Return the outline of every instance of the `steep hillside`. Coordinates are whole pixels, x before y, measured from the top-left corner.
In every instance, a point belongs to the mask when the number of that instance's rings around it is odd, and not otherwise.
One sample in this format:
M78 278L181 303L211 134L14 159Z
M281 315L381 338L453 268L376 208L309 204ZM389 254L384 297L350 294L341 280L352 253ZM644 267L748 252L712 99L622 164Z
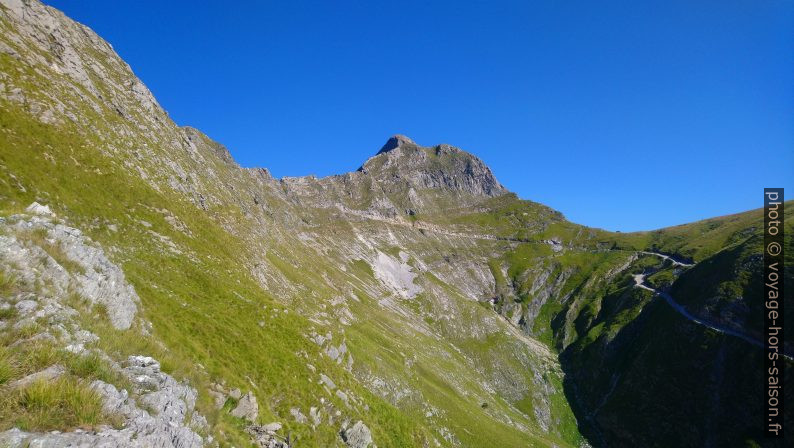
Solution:
M452 268L433 269L457 250L476 271L479 261L504 250L502 242L463 235L424 233L406 221L385 222L360 214L369 204L338 208L308 203L316 197L261 170L240 169L224 149L196 130L176 126L112 49L91 31L38 2L2 2L1 100L2 209L9 223L33 219L36 208L24 211L34 201L48 205L54 214L50 219L80 231L107 254L140 298L140 308L130 329L115 330L92 318L82 328L98 338L84 349L106 361L103 368L122 375L129 356L153 356L163 371L197 390L196 411L207 419L204 439L238 446L269 437L296 440L302 446L344 445L348 439L371 438L380 446L445 445L578 445L582 440L562 389L562 373L555 355L544 346L520 334L469 295L490 289L487 270L464 283L451 282L465 275ZM28 350L62 353L70 343L55 330L57 318L37 312L51 303L69 307L70 296L43 287L40 277L25 279L10 261L3 261L9 286L3 297L11 312L5 317L7 336L8 394L15 393L14 382L47 367L63 365L61 358L48 358L32 367L22 368ZM9 409L1 429L20 428L25 434L12 440L34 440L42 430L100 426L102 419L74 423L19 420ZM43 236L20 243L30 248L60 247ZM89 388L92 375L71 375L69 380ZM48 261L64 268L74 261L68 255ZM443 191L445 185L430 185L420 195ZM449 179L467 179L465 162L460 175L449 173ZM121 421L122 428L134 427L131 421ZM136 404L135 390L125 388Z
M102 438L117 446L376 446L723 446L727 441L750 440L773 447L755 435L761 348L693 321L665 302L663 292L701 320L759 338L759 211L646 233L617 234L569 223L559 212L508 193L480 159L451 145L424 147L403 136L392 137L356 171L336 176L274 179L266 169L239 168L227 149L195 129L176 125L112 48L92 31L37 1L0 0L0 442L11 446L91 444Z

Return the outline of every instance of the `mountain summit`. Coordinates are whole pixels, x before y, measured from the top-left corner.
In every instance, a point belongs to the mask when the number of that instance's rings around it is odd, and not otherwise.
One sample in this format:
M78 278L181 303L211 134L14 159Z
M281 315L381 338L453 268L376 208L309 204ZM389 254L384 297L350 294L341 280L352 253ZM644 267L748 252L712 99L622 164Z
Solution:
M415 145L414 141L406 136L398 134L391 137L383 146L377 154L385 153L399 147L403 145Z
M443 144L427 147L421 146L405 136L398 135L389 139L380 151L366 162L359 170L385 184L395 187L399 184L406 185L416 190L444 190L454 193L479 197L492 197L507 193L506 189L499 183L488 166L476 156L451 145Z
M488 166L480 159L472 154L450 145L421 146L409 138L401 135L390 137L382 148L356 171L322 178L311 176L281 178L281 184L287 196L306 206L335 208L339 205L375 216L393 218L432 213L442 213L448 209L473 205L485 200L510 193L498 181Z

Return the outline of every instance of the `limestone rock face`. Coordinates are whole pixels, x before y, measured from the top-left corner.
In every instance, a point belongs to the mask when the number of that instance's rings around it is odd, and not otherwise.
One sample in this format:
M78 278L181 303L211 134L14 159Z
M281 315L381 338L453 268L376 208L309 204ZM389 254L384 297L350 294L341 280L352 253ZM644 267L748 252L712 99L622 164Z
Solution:
M196 432L207 429L207 422L195 408L197 391L187 383L179 381L160 370L160 363L150 356L135 355L117 363L101 349L92 345L101 338L81 327L74 301L68 300L72 292L76 292L90 304L103 304L112 327L134 331L146 328L145 322L134 327L139 300L132 286L127 283L120 268L108 259L102 247L86 237L76 228L54 220L54 216L47 206L35 203L25 209L30 215L13 215L0 221L0 258L3 262L3 276L14 279L11 294L0 297L0 303L7 305L6 300L16 301L16 328L29 328L33 322L37 332L28 341L42 342L78 356L94 355L129 384L129 390L95 379L88 385L102 398L104 411L123 420L123 428L99 427L92 431L80 429L63 432L27 432L16 428L0 433L0 445L14 448L31 446L54 447L101 447L114 448L130 447L197 448L211 442L211 437L204 438ZM8 388L23 389L36 381L51 381L74 373L59 363L11 382Z
M123 370L141 389L153 391L142 395L140 401L151 409L155 409L159 418L168 422L178 423L185 419L189 410L194 408L197 396L197 392L188 385L178 382L172 377L160 371L160 364L151 357L141 356L131 356L128 360L128 366Z
M39 216L44 207L34 203L28 208L38 215L29 218L15 217L8 222L13 229L13 235L0 235L0 251L9 264L16 267L12 272L25 282L32 283L37 277L45 280L50 286L48 294L53 297L67 294L69 288L73 288L83 297L94 303L104 305L112 325L118 329L127 329L131 326L140 300L134 289L126 280L123 271L108 259L103 249L84 236L80 230L54 221L48 216ZM44 235L41 245L26 244L22 241L30 234ZM63 258L57 260L48 252L56 248L54 253L63 254Z

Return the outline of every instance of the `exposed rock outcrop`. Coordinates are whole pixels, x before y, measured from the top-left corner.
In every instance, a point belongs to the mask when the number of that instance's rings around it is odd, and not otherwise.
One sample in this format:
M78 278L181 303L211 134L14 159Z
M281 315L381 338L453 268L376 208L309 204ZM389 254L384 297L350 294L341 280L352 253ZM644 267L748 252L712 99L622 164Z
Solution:
M351 448L367 448L374 445L371 433L368 427L361 421L357 421L353 426L342 430L340 434L347 446Z
M294 446L289 435L284 438L276 433L281 430L281 424L276 422L265 425L250 425L246 430L256 445L263 448L290 448Z
M43 370L26 376L9 384L10 389L24 388L33 383L39 381L53 381L64 374L66 371L64 367L60 365L53 365Z
M50 215L41 213L46 207L34 203L30 208L38 215L27 217L16 215L5 222L7 228L14 230L10 235L0 235L0 252L11 269L9 274L28 284L32 284L39 280L50 286L43 290L44 300L67 296L71 287L92 303L104 306L111 323L116 329L127 329L131 326L140 300L133 287L128 284L121 269L108 259L103 249L84 236L80 230L54 221Z
M95 345L100 337L80 327L72 292L76 292L90 304L103 304L111 325L118 329L131 329L139 299L134 290L125 280L121 269L107 258L102 248L83 235L78 229L53 221L53 215L46 206L34 204L26 209L34 216L15 215L6 220L0 218L0 258L3 262L3 276L14 280L11 296L3 296L2 301L16 302L17 320L11 329L32 328L39 332L17 344L46 343L78 356L94 356L127 381L132 387L128 390L95 378L89 385L102 399L105 413L122 419L124 426L117 428L104 425L90 430L80 429L64 432L27 432L16 428L0 433L0 445L13 448L33 446L50 447L95 447L117 448L128 447L198 448L212 441L196 432L208 430L207 422L195 408L197 390L161 371L159 362L149 356L131 356L119 364ZM11 382L7 387L22 390L37 382L50 382L73 373L59 363Z
M134 392L147 409L141 409L129 392L97 379L90 386L103 396L105 411L124 417L123 429L105 427L95 431L76 430L71 432L29 433L15 428L0 434L0 445L10 448L18 448L39 446L60 448L73 447L88 447L123 448L127 447L144 448L158 447L169 448L199 448L211 441L195 433L196 429L207 428L206 420L194 411L196 391L178 382L168 375L159 371L159 364L151 358L138 356L130 358L130 365L122 370L128 377L137 383Z
M287 197L293 201L316 207L341 209L357 214L362 213L369 216L391 218L414 216L418 213L438 213L450 206L450 202L442 199L454 197L455 206L472 205L489 198L509 193L497 180L488 166L472 154L446 144L429 147L420 146L407 137L398 135L389 139L377 154L369 159L355 172L318 179L313 176L283 178L280 183Z
M258 417L258 404L255 396L250 391L241 397L236 407L232 410L231 415L236 417L245 419L251 422L255 422Z

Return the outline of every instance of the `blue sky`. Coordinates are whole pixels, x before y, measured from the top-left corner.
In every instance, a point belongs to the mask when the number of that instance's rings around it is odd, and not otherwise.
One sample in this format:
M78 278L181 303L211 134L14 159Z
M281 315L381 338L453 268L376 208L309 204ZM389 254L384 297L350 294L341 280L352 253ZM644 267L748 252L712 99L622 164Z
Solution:
M178 124L195 126L227 146L241 165L268 167L274 175L330 175L356 169L393 134L402 133L425 145L450 142L483 158L504 185L524 198L544 203L562 211L571 221L614 230L645 230L761 207L763 187L784 186L794 196L794 3L788 0L610 1L420 2L332 1L241 1L237 2L49 0L52 5L95 30L115 47Z

